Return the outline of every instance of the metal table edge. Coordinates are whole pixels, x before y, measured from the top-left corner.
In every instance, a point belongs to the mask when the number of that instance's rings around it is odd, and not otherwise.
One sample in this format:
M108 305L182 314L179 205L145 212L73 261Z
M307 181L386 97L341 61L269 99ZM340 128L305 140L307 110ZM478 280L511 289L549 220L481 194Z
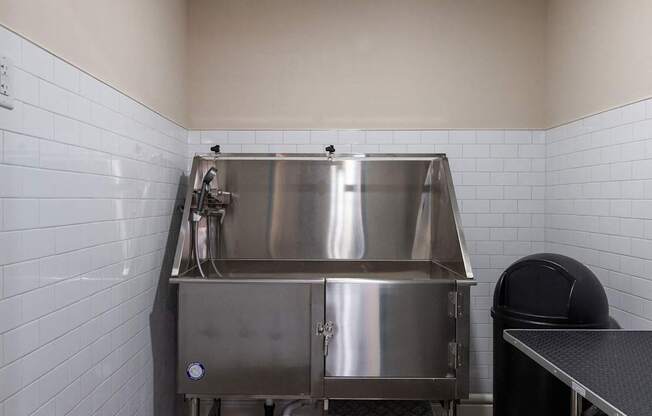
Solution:
M169 283L174 284L188 283L207 284L218 284L241 283L245 283L249 284L254 283L303 283L301 284L310 283L322 283L326 280L322 278L286 279L280 278L249 278L233 279L223 278L215 279L217 278L181 277L180 278L174 277L169 279Z
M310 283L330 281L330 282L363 283L394 284L421 284L425 283L432 284L448 284L455 283L459 285L473 286L477 284L476 280L468 279L385 279L363 278L345 278L321 277L296 279L278 278L239 278L235 279L229 278L210 278L188 277L171 277L168 282L172 284L189 283L283 283Z
M601 410L611 416L626 416L626 414L614 406L596 393L584 386L560 368L555 365L526 344L520 341L512 335L513 332L534 331L526 329L512 329L503 331L503 339L516 348L556 377L573 390L596 406Z

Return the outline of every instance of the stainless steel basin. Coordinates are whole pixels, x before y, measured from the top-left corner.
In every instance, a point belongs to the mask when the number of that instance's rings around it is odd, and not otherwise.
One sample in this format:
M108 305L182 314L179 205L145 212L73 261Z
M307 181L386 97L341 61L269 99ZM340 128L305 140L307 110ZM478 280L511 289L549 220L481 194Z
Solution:
M207 264L203 267L210 272L203 281L209 281L215 279L229 280L250 279L300 279L350 278L363 279L390 280L404 280L461 279L465 282L465 277L435 262L415 260L411 261L354 261L344 260L340 261L328 260L213 260L219 275ZM184 282L198 282L199 276L196 268L191 268L177 278L172 278L171 282L175 283Z
M179 285L179 342L178 391L190 397L243 398L293 398L418 399L454 402L468 396L469 293L473 281L446 156L347 155L331 158L309 155L225 155L216 157L198 156L194 158L171 282ZM202 204L196 202L203 189Z

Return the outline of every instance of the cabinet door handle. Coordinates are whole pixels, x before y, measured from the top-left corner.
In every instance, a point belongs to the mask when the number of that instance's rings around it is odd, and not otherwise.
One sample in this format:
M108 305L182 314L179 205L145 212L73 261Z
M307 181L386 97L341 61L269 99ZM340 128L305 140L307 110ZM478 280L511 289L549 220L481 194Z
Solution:
M324 356L328 356L328 351L330 340L333 336L334 325L332 321L327 321L325 322L321 322L317 323L317 335L323 337L324 352Z

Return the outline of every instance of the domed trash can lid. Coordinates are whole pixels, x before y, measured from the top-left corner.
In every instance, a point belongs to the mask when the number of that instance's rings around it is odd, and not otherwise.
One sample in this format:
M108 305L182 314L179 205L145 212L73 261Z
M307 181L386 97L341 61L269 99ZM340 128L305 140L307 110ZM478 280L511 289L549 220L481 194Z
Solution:
M603 286L592 271L575 259L560 254L540 253L524 257L512 264L505 270L496 284L493 307L491 312L493 317L509 318L542 323L549 323L553 326L594 327L607 327L609 320L608 301Z

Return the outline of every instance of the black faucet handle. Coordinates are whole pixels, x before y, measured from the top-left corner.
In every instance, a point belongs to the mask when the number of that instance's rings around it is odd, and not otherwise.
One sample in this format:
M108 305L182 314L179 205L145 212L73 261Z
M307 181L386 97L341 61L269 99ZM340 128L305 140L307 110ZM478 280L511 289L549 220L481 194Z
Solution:
M335 148L334 145L330 144L332 145L327 146L325 149L325 151L329 153L329 154L333 154L335 152Z
M220 145L215 145L211 147L210 146L210 150L215 153L220 153Z

